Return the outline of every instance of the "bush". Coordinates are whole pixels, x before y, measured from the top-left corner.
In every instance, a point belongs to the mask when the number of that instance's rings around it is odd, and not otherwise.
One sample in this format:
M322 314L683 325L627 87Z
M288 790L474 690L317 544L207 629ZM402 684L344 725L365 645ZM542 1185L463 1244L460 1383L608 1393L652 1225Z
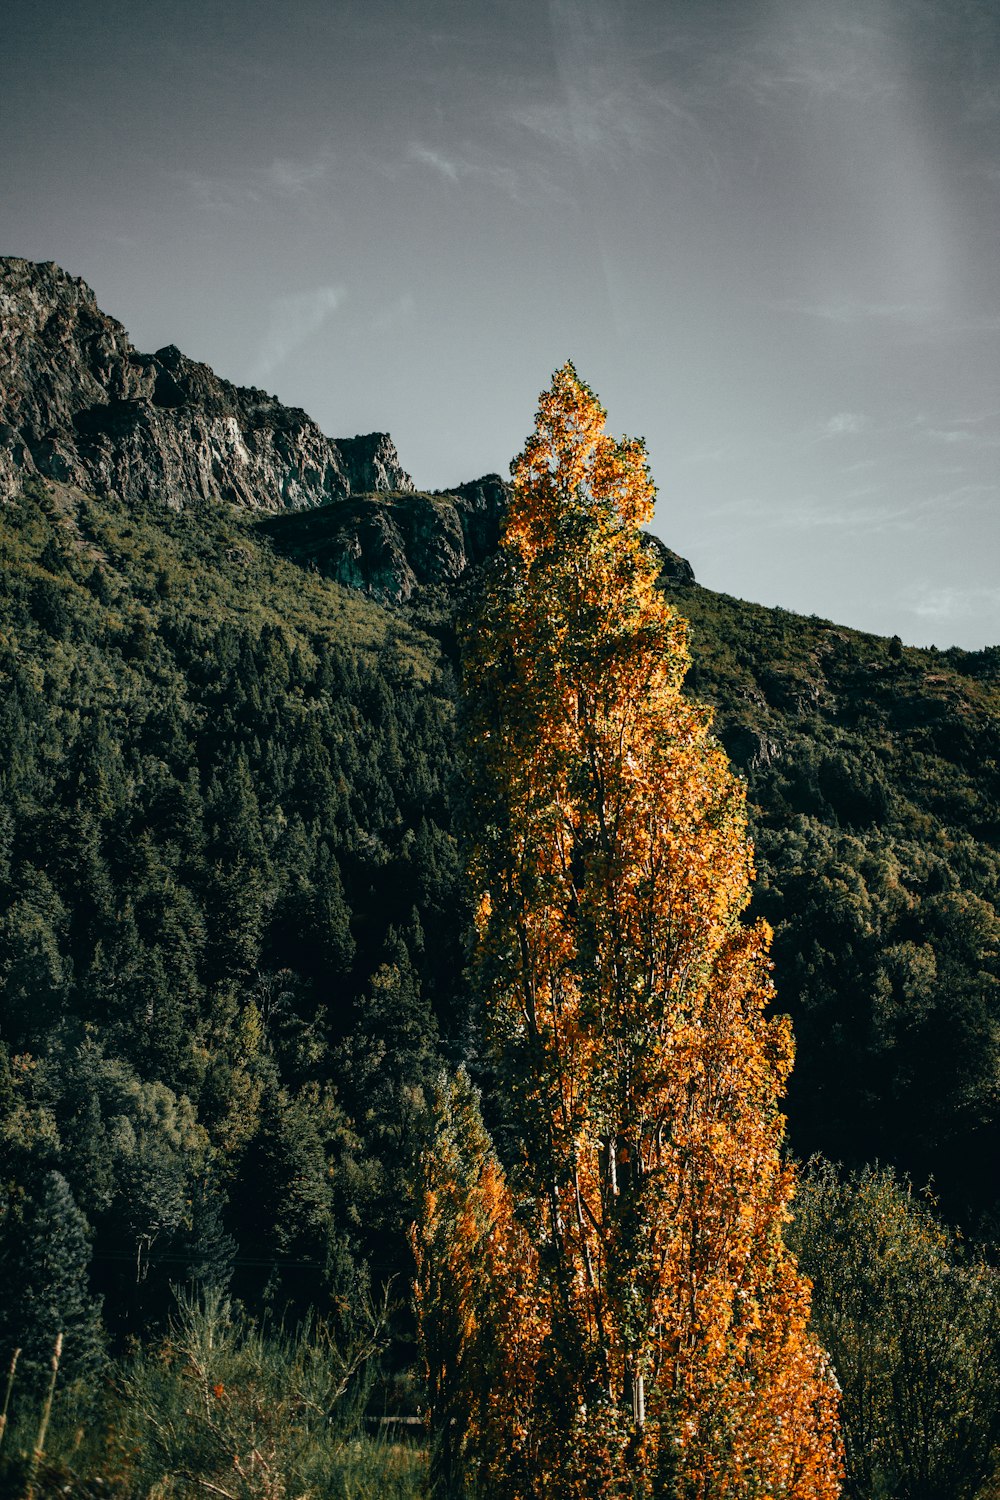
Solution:
M831 1357L842 1389L842 1419L847 1465L846 1494L857 1500L969 1500L984 1495L1000 1463L1000 1273L968 1251L938 1219L929 1203L921 1201L888 1170L872 1166L842 1178L831 1164L815 1158L802 1179L796 1202L793 1242L805 1270L813 1280L813 1323Z

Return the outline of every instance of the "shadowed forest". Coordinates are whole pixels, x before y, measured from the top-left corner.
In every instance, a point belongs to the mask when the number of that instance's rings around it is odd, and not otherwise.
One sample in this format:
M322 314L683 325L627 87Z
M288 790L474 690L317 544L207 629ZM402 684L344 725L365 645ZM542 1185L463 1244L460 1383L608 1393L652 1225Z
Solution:
M0 513L0 1481L7 1495L413 1495L425 1493L424 1408L410 1299L412 1223L431 1098L443 1069L464 1064L504 1152L504 1118L467 968L473 923L459 840L468 812L456 763L456 611L476 589L475 573L387 608L277 554L264 531L216 502L146 510L33 479ZM1000 651L923 650L729 598L676 578L663 585L690 627L689 693L714 707L716 732L747 784L757 875L751 913L771 922L778 1010L792 1016L797 1055L786 1104L789 1146L805 1166L788 1236L813 1284L813 1321L843 1389L847 1494L864 1500L991 1496L1000 1432L1000 1200L996 1167L1000 1130Z

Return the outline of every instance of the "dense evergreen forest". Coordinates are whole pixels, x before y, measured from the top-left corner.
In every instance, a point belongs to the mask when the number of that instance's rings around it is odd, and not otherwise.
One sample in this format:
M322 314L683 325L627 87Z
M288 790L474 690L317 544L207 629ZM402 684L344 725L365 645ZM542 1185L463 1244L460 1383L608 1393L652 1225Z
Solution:
M473 577L389 609L277 553L251 516L215 502L139 507L32 480L0 516L0 1377L19 1347L0 1462L10 1494L22 1493L57 1333L64 1334L48 1449L60 1455L34 1482L79 1493L145 1494L168 1471L179 1496L238 1442L215 1413L306 1433L299 1478L338 1493L411 1493L407 1454L385 1445L372 1476L343 1477L358 1458L343 1434L371 1430L374 1416L415 1413L407 1242L426 1100L442 1065L464 1062L490 1102L490 1077L464 976L470 920L460 861L461 783L455 763L455 607ZM715 706L719 736L748 780L759 871L753 908L773 923L779 1005L793 1016L798 1054L788 1105L791 1148L844 1164L807 1175L798 1235L830 1342L842 1337L822 1289L851 1283L823 1267L872 1236L871 1201L894 1228L852 1267L877 1342L872 1287L931 1248L907 1283L930 1305L940 1288L981 1314L964 1347L1000 1348L1000 1301L988 1264L1000 1227L996 1166L1000 1129L1000 650L930 652L735 600L676 579L667 588L691 628L690 692ZM996 1437L995 1390L980 1369L976 1390L990 1416L956 1396L981 1445L960 1475L895 1494L983 1495ZM180 1459L162 1411L184 1400L206 1340L227 1351L233 1373L202 1385L209 1416ZM333 1394L345 1416L329 1454L308 1420L319 1349L337 1349ZM873 1497L906 1460L871 1445L849 1493ZM250 1477L219 1493L266 1494ZM984 1248L970 1257L945 1222Z

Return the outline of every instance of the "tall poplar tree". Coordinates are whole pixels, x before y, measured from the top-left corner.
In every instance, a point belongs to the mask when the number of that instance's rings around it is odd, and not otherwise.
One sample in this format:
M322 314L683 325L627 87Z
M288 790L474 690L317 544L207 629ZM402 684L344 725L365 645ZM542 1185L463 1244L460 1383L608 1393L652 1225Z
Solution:
M753 876L743 786L709 732L709 712L680 696L688 659L684 623L656 589L657 566L638 529L651 518L654 493L642 441L608 436L600 403L567 363L542 397L535 429L513 467L514 491L500 553L465 641L465 725L474 832L469 870L479 908L476 976L502 1081L523 1146L501 1185L493 1156L448 1187L448 1163L430 1149L417 1287L419 1317L442 1328L440 1301L453 1295L464 1367L498 1371L507 1387L465 1405L461 1437L450 1432L451 1486L499 1497L665 1496L686 1500L826 1500L840 1492L834 1385L825 1358L808 1333L809 1287L782 1241L794 1180L780 1153L784 1121L778 1107L793 1055L787 1019L769 1016L768 928L741 924ZM463 1257L517 1273L484 1310L482 1276L456 1274Z

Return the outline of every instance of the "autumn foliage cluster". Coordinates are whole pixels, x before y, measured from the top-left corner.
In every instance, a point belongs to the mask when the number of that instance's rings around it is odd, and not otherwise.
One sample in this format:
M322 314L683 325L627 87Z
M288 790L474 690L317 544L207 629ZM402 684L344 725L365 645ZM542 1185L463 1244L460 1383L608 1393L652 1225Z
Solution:
M463 1075L441 1087L416 1244L418 1313L430 1384L437 1493L521 1497L665 1496L826 1500L840 1493L835 1387L825 1358L808 1332L809 1290L782 1238L794 1181L782 1158L780 1100L793 1056L787 1021L769 1015L768 929L741 924L752 875L742 787L710 733L708 713L679 695L688 662L684 624L656 590L657 565L638 528L651 517L654 492L642 441L608 436L599 401L566 364L542 398L535 429L514 466L515 488L501 550L465 639L465 732L473 830L470 870L478 905L477 982L510 1116L503 1164L480 1120L475 1094Z

